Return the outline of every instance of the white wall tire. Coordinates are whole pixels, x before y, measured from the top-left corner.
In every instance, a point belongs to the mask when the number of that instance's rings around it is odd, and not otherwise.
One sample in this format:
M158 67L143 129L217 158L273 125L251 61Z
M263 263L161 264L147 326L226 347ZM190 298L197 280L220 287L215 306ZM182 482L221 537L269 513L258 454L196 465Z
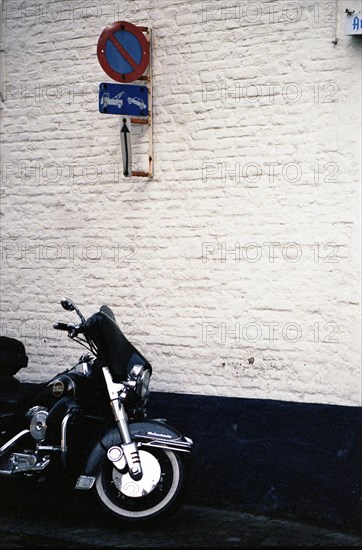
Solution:
M168 450L147 447L143 447L142 451L150 454L156 458L161 468L161 478L159 483L150 493L145 496L134 498L121 493L121 492L114 482L114 466L106 457L95 483L94 489L96 496L102 507L120 520L126 522L146 522L169 514L176 510L180 502L182 496L184 481L184 466L179 454Z

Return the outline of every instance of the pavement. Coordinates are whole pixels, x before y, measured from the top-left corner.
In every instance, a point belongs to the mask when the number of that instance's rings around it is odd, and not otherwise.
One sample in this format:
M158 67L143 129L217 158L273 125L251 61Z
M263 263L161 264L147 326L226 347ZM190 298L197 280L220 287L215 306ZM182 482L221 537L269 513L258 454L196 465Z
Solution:
M108 520L88 498L79 497L80 493L74 493L65 496L55 492L49 493L46 488L34 491L30 486L20 489L13 486L5 489L1 485L0 522L0 548L7 548L105 548L209 548L304 547L352 548L362 546L362 533L354 532L346 532L342 529L307 524L287 519L269 517L207 507L184 505L173 517L162 524L147 528L118 526Z

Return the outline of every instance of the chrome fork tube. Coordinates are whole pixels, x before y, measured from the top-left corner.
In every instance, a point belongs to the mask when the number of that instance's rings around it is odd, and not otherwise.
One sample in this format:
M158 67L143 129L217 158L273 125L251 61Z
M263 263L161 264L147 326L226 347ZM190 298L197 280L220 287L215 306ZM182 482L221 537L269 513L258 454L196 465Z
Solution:
M132 442L132 440L128 426L127 415L122 403L120 406L118 398L116 399L112 399L110 403L113 411L122 440L124 444L128 444Z
M122 402L120 402L119 393L126 388L123 384L114 383L108 367L103 367L103 372L110 398L110 402L112 409L123 444L121 446L125 456L129 469L130 476L135 480L141 479L143 474L138 451L137 444L132 439L129 428L127 415Z

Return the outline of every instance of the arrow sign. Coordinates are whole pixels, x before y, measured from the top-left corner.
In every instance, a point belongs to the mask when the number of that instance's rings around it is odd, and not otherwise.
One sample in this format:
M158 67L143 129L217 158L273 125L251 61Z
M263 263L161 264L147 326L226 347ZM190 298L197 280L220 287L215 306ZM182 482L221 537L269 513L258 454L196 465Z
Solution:
M127 177L132 175L132 162L131 139L131 123L129 117L122 116L120 119L120 132L122 153L123 165L123 175Z

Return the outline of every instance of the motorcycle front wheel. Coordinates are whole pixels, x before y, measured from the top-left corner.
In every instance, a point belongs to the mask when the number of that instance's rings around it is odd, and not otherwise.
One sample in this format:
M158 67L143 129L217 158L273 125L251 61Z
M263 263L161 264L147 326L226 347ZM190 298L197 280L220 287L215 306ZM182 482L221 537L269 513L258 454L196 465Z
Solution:
M144 522L169 515L177 510L182 500L184 485L184 464L178 453L168 450L158 448L144 447L139 450L143 474L141 480L135 481L126 473L122 473L114 467L113 463L106 458L98 475L95 484L95 490L98 501L105 509L120 520L127 522Z

